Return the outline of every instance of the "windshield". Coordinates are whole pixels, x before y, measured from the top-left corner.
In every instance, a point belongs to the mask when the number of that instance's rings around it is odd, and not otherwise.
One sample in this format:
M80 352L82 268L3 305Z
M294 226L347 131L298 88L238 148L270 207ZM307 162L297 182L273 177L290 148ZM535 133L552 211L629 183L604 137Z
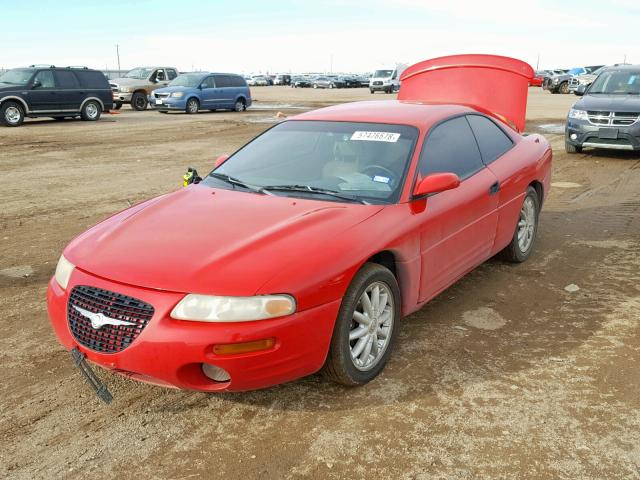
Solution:
M203 78L201 74L184 74L179 76L168 84L171 86L196 87L200 85L202 78Z
M376 70L373 76L375 78L384 78L392 76L393 70Z
M589 90L589 94L627 94L640 95L640 70L632 71L624 71L606 71L600 74L594 82Z
M124 78L142 79L146 79L150 75L153 70L154 69L148 68L135 68L127 73Z
M33 70L21 69L14 69L6 72L0 76L0 83L15 85L27 85L33 74Z
M340 201L346 200L314 193L310 189L324 189L339 193L343 197L371 203L395 203L399 197L409 162L419 131L414 127L388 124L321 121L287 121L277 125L245 146L214 171L216 175L227 175L255 187L287 186L307 187L310 191L289 191L282 189L274 189L272 194ZM202 183L221 188L235 188L210 174Z

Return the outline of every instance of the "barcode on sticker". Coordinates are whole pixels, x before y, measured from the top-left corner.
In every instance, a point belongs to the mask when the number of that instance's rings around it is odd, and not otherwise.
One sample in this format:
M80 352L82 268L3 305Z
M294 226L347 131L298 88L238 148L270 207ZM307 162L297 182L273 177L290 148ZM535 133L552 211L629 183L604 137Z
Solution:
M351 140L368 141L374 141L389 142L393 143L397 142L400 137L400 133L385 132L363 131L356 131L351 135Z

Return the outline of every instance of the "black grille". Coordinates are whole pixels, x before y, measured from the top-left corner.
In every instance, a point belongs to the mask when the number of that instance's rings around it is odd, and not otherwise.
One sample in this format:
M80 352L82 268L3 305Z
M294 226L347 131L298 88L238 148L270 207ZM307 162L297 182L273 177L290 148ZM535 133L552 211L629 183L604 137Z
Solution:
M140 300L131 297L89 286L75 286L71 292L68 304L67 313L70 330L79 343L93 350L103 353L114 353L122 351L134 341L151 319L154 313L154 307ZM101 314L111 319L132 323L134 325L105 325L98 328L93 328L91 319L84 315L74 307L96 314Z

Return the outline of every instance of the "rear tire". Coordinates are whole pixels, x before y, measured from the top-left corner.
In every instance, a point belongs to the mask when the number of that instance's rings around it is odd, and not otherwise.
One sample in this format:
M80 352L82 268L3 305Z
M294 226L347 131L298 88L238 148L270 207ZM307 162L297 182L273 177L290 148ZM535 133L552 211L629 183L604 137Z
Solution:
M398 328L401 300L399 288L396 279L390 270L378 264L366 263L356 274L345 294L337 317L326 362L321 371L324 376L338 383L348 386L362 385L374 379L384 368L390 356ZM366 295L369 306L363 300Z
M122 108L123 104L122 102L114 102L114 109L116 110L120 110Z
M146 110L148 105L148 101L146 95L142 92L135 92L132 96L131 101L131 105L134 110L138 111L142 111Z
M511 243L503 250L498 254L501 259L515 263L520 263L526 261L533 250L537 234L538 222L540 207L540 199L536 190L531 186L529 186L524 199Z
M12 101L5 101L0 108L0 122L6 126L15 127L20 126L24 122L25 114L23 107L19 103Z
M233 111L234 110L236 112L241 112L246 111L246 103L244 99L240 98L241 99L236 100Z
M100 105L97 101L91 100L86 102L82 108L81 115L82 120L87 121L96 121L100 118L102 110Z
M565 149L566 153L571 154L581 153L582 151L582 147L573 145L567 142L565 142Z

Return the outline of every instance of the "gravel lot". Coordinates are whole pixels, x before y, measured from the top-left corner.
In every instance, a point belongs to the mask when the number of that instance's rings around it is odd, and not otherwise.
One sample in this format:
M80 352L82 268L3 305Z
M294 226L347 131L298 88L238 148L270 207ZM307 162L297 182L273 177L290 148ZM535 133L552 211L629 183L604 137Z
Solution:
M56 478L321 478L495 478L640 479L640 155L630 153L592 152L571 156L564 154L561 126L574 98L530 89L528 130L545 133L555 149L554 188L542 212L539 240L531 260L520 266L488 261L401 324L400 340L384 375L367 386L347 390L315 376L255 393L212 395L147 386L101 371L116 400L106 407L94 397L56 340L47 320L45 288L64 245L79 232L133 203L179 187L187 165L206 173L220 153L231 152L274 122L277 110L288 114L333 103L372 98L367 89L321 91L280 87L253 88L255 107L246 113L205 113L193 116L124 110L94 124L76 121L33 120L16 129L0 127L0 356L0 477L17 479ZM573 283L578 291L564 290Z

